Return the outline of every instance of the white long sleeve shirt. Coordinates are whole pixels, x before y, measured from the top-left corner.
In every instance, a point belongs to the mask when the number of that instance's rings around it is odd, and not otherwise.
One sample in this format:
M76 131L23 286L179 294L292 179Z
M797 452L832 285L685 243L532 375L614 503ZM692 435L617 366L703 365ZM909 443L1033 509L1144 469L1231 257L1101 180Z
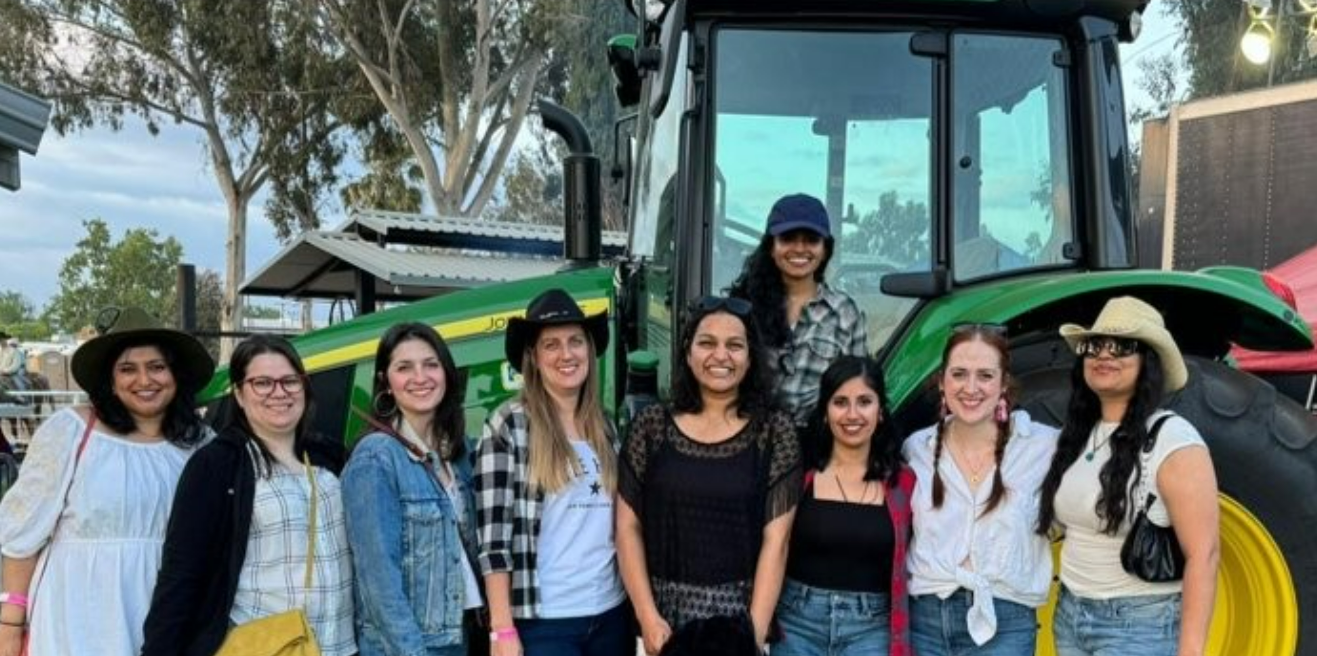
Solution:
M913 499L913 539L908 560L911 577L909 592L913 595L936 595L944 600L961 587L974 592L974 603L967 616L969 632L978 644L986 643L996 633L996 618L991 599L997 598L1037 608L1046 602L1053 571L1049 540L1035 533L1040 489L1056 447L1058 429L1033 422L1027 412L1018 409L1012 415L1012 433L1000 464L1007 494L992 512L981 515L992 488L993 468L984 473L985 480L972 493L969 483L956 466L945 443L938 466L945 492L942 507L934 509L932 501L933 463L936 444L936 426L926 428L911 435L903 446L906 457L917 478Z

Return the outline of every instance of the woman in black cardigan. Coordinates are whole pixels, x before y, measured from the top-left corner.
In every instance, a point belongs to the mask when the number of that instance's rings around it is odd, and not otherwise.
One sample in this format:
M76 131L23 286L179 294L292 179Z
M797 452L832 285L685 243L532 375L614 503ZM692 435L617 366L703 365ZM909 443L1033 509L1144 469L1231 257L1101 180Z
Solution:
M231 625L251 539L258 478L269 481L280 475L297 476L296 464L305 455L316 470L320 496L337 493L336 477L346 460L342 443L313 438L310 428L313 406L302 363L286 340L256 336L238 345L230 364L230 377L237 407L220 435L191 458L179 482L165 539L162 566L145 626L144 656L211 656L220 648ZM291 445L270 437L282 420L270 410L271 403L276 412L298 411L294 425L289 425ZM331 509L321 505L319 525L332 532ZM287 530L305 532L306 518L288 517ZM261 369L269 364L292 367L286 371ZM350 617L350 585L347 591Z

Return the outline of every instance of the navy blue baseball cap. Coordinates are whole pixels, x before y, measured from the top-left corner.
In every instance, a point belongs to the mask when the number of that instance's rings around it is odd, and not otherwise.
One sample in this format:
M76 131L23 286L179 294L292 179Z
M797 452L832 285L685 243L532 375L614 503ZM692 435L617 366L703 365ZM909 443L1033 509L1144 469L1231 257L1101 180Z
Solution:
M793 194L782 197L774 204L769 214L766 230L771 236L779 236L790 231L803 229L814 232L823 237L831 236L829 217L823 204L817 198L804 194Z

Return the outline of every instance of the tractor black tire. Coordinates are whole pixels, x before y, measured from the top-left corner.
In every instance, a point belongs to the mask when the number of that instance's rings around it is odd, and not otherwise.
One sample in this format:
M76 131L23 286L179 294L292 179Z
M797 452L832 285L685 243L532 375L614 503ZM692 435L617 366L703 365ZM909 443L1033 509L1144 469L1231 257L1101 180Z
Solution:
M1189 420L1201 433L1210 449L1221 492L1246 508L1270 535L1286 564L1297 599L1297 644L1293 654L1317 654L1317 544L1313 537L1317 521L1317 418L1260 378L1208 359L1188 355L1189 383L1185 388L1167 399L1165 405ZM1069 377L1072 357L1053 346L1048 357L1032 358L1025 371L1012 367L1021 391L1020 404L1038 421L1060 427L1070 392ZM1226 626L1232 646L1243 645L1266 626ZM1255 609L1253 613L1274 614L1275 609ZM1262 656L1262 652L1249 649L1247 653ZM1248 604L1250 600L1235 600L1234 604ZM1234 648L1229 653L1246 653Z

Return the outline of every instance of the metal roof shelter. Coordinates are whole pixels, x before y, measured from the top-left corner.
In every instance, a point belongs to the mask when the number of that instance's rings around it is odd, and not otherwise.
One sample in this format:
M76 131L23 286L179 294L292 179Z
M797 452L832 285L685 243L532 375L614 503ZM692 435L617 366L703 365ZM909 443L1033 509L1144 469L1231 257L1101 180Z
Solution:
M21 176L18 150L35 156L48 121L51 107L49 102L0 82L0 186L15 191L20 187Z
M443 217L375 210L357 210L339 230L359 234L365 239L392 244L408 244L554 257L562 257L564 229L560 226L516 223L457 217ZM626 232L604 231L602 235L603 254L607 257L623 254L626 243Z
M377 300L399 301L416 300L460 289L551 274L562 267L562 228L556 227L377 211L357 212L337 231L305 233L239 286L241 294L309 298L355 298L360 313L373 312ZM620 253L625 242L625 233L604 233L605 250ZM398 246L421 246L426 250L406 250Z

